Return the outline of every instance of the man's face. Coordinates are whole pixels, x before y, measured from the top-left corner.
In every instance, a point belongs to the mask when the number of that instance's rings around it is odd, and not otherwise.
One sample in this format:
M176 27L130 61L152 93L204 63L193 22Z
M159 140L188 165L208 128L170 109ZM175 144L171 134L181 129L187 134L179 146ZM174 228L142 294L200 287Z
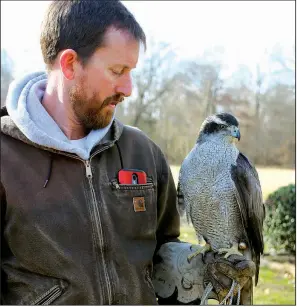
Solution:
M104 47L100 47L92 56L84 67L80 66L75 75L75 84L70 90L70 101L75 114L78 120L83 124L86 129L98 129L106 127L110 122L114 114L116 105L126 97L131 95L132 89L131 70L136 67L139 54L139 42L132 38L129 33L112 28L107 31L105 38L105 42Z

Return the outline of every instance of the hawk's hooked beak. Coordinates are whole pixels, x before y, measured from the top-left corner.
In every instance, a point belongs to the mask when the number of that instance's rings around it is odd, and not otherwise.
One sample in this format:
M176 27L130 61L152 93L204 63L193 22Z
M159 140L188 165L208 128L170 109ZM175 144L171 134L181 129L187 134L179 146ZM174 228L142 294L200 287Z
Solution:
M231 134L233 137L238 139L238 141L240 141L241 135L240 136L240 131L238 127L233 127L232 132L231 130Z

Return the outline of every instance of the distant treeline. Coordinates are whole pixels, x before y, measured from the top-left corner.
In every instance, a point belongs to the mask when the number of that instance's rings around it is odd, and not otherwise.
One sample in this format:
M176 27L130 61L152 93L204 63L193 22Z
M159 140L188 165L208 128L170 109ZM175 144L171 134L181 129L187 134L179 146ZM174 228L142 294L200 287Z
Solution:
M194 60L178 62L176 56L169 45L164 43L151 43L143 61L133 75L133 95L117 108L117 117L126 124L139 127L160 146L171 164L180 164L195 143L199 132L200 125L207 115L220 111L232 112L239 120L242 138L238 145L239 149L247 155L254 164L265 166L295 167L295 71L294 48L292 48L292 57L288 58L284 57L281 50L272 51L269 57L271 68L269 73L263 71L260 63L255 63L254 72L250 71L246 66L240 66L236 72L229 78L223 77L223 65L218 52L205 52L204 56ZM12 79L12 65L7 54L2 49L1 54L1 105L4 104L8 86Z

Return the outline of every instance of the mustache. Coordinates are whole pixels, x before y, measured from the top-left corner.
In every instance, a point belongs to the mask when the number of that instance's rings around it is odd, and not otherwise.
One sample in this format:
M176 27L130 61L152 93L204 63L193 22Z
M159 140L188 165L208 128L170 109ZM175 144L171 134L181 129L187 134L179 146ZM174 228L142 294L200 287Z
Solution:
M120 94L116 94L116 95L111 96L105 99L102 104L102 108L108 105L114 103L112 104L117 104L123 101L124 100L124 96Z

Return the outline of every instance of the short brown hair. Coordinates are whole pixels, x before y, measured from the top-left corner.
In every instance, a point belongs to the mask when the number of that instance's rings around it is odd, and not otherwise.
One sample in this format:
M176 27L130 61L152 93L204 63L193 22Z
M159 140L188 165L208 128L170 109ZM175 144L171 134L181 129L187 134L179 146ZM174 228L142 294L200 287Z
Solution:
M76 51L81 62L85 64L92 54L103 44L104 36L108 28L112 26L120 30L127 30L137 40L142 42L146 48L146 37L144 32L134 17L119 0L70 0L66 1L54 1L50 4L45 16L42 26L40 41L42 53L45 64L50 68L60 51L68 48Z

